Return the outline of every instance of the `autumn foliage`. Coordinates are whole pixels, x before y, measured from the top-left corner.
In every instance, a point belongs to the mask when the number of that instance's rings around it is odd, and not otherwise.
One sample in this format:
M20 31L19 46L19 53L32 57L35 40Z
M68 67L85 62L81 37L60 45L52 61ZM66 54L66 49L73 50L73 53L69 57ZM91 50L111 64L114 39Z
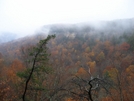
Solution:
M101 86L97 89L93 89L92 94L94 101L134 101L134 59L133 44L131 44L131 36L133 35L128 35L127 39L124 37L116 38L113 34L102 36L97 35L99 34L91 34L95 32L92 28L90 32L83 32L83 30L69 30L64 28L62 29L58 29L56 32L51 30L49 34L57 33L56 38L49 41L47 45L49 55L49 66L47 65L48 68L51 67L51 71L49 73L45 73L37 68L36 73L32 77L32 81L30 81L27 95L28 95L29 99L32 98L37 100L35 101L88 101L88 95L87 91L89 90L90 86L86 81L92 80L92 77L97 77L101 78L105 80L104 84L105 88ZM21 97L24 90L24 83L27 76L28 71L24 73L24 71L28 70L31 65L28 59L31 59L28 54L29 52L28 48L32 48L41 39L46 36L40 35L35 37L32 37L16 43L11 42L0 46L0 52L1 50L0 59L0 101L21 101ZM37 66L40 66L41 63L37 62ZM96 85L95 82L92 82L93 85ZM21 75L18 73L22 72Z

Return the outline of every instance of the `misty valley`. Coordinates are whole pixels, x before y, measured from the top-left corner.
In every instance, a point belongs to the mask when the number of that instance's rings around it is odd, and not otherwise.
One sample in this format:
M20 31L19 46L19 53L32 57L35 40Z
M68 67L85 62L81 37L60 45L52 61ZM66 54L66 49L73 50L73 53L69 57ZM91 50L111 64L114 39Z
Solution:
M0 101L134 101L134 36L134 18L132 19L126 19L110 21L103 21L96 23L61 24L43 26L38 33L29 36L16 39L15 35L8 36L1 35L0 42Z

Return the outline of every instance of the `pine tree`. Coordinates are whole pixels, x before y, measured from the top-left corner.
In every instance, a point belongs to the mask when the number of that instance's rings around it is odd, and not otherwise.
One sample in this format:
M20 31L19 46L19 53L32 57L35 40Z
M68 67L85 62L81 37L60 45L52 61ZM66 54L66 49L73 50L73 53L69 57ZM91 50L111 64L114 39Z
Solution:
M45 79L45 75L51 72L52 68L51 70L49 63L49 58L50 54L48 52L47 44L50 39L55 38L55 35L48 35L47 39L41 40L40 41L36 46L31 49L30 49L28 58L28 62L30 67L26 67L28 68L23 72L18 73L18 76L24 79L25 84L23 96L22 97L23 101L25 101L29 99L30 99L30 100L34 98L34 100L37 100L41 98L37 95L41 95L42 94L38 94L42 91L46 91L45 85L44 87L43 84ZM26 97L27 94L25 93L28 93L28 97Z

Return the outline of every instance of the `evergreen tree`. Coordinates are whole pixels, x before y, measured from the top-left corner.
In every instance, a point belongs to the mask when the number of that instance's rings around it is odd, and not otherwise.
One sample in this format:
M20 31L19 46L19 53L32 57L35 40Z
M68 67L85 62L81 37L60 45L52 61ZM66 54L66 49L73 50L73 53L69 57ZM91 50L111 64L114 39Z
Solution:
M42 95L41 92L45 93L47 90L44 85L44 82L46 77L45 75L49 74L52 70L49 64L49 58L50 54L48 52L47 44L50 39L55 38L55 35L48 35L47 39L41 40L40 41L36 46L31 49L30 50L28 60L29 65L27 65L31 67L27 67L27 68L24 72L18 73L18 76L24 79L25 84L23 96L22 97L23 101L30 100L30 101L32 100L37 101L35 100L40 100Z

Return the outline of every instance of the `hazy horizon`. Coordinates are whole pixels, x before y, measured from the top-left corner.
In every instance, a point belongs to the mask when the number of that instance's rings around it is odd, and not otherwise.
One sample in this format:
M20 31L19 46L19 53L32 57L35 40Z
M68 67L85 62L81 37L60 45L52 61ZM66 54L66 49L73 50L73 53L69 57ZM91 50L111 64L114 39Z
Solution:
M44 25L54 24L59 23L65 23L69 24L85 22L94 21L101 21L101 20L105 21L109 21L113 20L120 19L134 18L134 5L133 7L134 1L132 0L72 0L48 0L0 0L0 33L7 32L14 33L18 35L19 36L24 36L29 35L34 33L39 30L38 29Z

